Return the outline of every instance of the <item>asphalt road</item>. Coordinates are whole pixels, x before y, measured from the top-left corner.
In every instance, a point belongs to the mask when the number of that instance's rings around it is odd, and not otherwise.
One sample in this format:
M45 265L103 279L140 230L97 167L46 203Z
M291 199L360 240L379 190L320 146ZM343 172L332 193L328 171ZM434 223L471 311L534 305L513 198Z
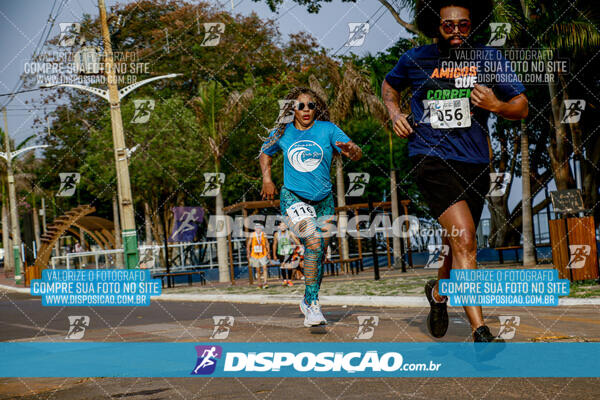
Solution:
M433 340L426 332L425 324L428 308L322 307L330 324L325 328L312 330L303 327L301 314L297 306L155 301L148 307L43 307L39 299L22 294L0 294L0 341L32 341L49 342L64 341L69 328L68 316L87 315L91 321L81 341L190 342L208 342L214 328L213 316L234 316L235 322L225 342L296 342L325 341L339 342L354 341L359 328L357 316L378 316L380 320L370 341L397 342L429 342ZM250 378L236 379L214 378L9 378L0 378L0 399L189 399L196 398L209 399L248 398L253 399L358 398L467 399L591 399L600 397L600 378L518 378ZM518 316L520 321L512 341L598 341L600 337L600 315L598 306L575 306L555 308L538 307L486 308L484 313L493 333L500 332L500 316ZM470 330L461 308L450 308L450 331L439 341L456 342L470 341Z

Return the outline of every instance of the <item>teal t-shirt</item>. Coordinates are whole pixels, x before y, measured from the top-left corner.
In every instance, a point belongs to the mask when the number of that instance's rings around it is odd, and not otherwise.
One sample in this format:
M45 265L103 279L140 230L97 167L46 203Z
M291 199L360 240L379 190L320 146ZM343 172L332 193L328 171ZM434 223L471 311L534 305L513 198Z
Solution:
M272 156L282 149L284 158L284 186L300 196L313 201L319 201L325 198L332 190L330 175L333 151L342 152L335 144L336 141L346 143L351 140L339 127L330 122L316 120L312 127L304 131L296 129L292 122L287 125L285 131L278 141L269 147L261 149L265 154ZM270 137L274 135L275 131L270 133Z

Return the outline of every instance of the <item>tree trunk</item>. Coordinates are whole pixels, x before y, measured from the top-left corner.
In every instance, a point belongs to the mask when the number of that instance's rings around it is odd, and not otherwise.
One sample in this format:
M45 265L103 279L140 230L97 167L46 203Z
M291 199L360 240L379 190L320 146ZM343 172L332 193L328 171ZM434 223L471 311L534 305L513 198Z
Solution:
M39 215L39 214L36 202L35 195L33 198L33 206L32 210L33 216L33 221L34 235L36 246L36 253L39 252L41 244L40 232Z
M145 229L145 241L146 245L151 245L152 243L152 232L151 213L149 204L146 202L144 202L144 207Z
M523 221L522 225L523 247L523 266L530 267L535 265L535 245L533 233L533 225L531 200L530 170L529 167L529 145L527 128L524 119L521 122L521 133L522 185L522 209Z
M507 196L506 194L502 196L487 196L488 206L490 213L490 235L488 240L491 247L500 247L506 245L506 237L511 226L508 219L510 215L507 203ZM506 193L508 193L510 188L506 188Z
M392 223L399 218L399 205L397 189L396 172L393 168L390 172L391 197L392 217ZM401 259L402 259L400 238L393 234L393 246L394 268L400 268L402 264Z
M10 272L10 274L14 273L14 258L9 256L12 254L12 244L10 238L10 230L8 214L7 201L6 195L3 199L2 208L2 237L4 248L4 271L6 278Z
M565 190L569 188L570 177L568 157L567 148L566 150L567 135L565 125L561 123L560 112L561 104L557 97L557 86L555 82L549 82L548 84L553 120L555 136L555 146L551 145L548 149L555 180L557 190Z
M220 233L217 237L217 250L219 270L219 282L230 282L228 255L228 247L227 238ZM216 199L216 206L217 224L225 224L225 220L223 216L223 198L221 189L220 187ZM217 227L219 233L222 229L227 229L223 227Z
M117 196L115 195L112 200L113 204L113 219L114 223L115 243L115 249L121 249L123 248L122 244L121 231L120 225L119 212L117 200ZM115 267L120 268L124 267L124 262L123 253L118 253L116 256L116 263Z
M345 200L345 191L343 167L343 163L341 155L335 156L336 170L336 190L338 207L342 207L346 205ZM338 228L339 235L341 236L341 255L342 259L349 259L349 246L347 234L348 217L346 211L340 211L339 215Z

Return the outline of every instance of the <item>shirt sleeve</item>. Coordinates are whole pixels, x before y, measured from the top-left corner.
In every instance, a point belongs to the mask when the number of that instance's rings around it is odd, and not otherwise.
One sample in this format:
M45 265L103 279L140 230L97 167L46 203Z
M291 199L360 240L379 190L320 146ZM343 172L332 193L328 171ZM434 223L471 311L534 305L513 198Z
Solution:
M273 130L269 135L267 139L263 144L261 148L261 152L262 152L269 156L273 156L275 154L280 150L279 141L280 140L274 140L275 130Z
M507 101L516 96L524 92L525 92L525 87L520 81L516 73L512 69L509 62L500 54L497 58L502 68L499 68L497 73L496 80L497 84L495 85L496 93L501 101Z
M411 58L407 51L399 59L397 63L393 69L386 75L385 80L391 87L398 91L403 89L409 85L408 72L408 68Z
M331 143L332 147L336 149L337 152L341 153L341 149L335 144L337 141L345 143L349 142L351 139L336 125L332 123L331 122L332 129L330 139L331 137Z

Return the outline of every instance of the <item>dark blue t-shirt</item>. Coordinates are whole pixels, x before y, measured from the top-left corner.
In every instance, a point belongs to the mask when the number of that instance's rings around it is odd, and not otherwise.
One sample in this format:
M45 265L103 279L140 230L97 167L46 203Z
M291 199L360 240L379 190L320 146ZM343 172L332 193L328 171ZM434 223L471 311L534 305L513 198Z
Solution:
M401 56L396 66L385 77L386 81L395 89L399 91L410 86L412 90L411 108L416 124L415 133L410 136L408 146L410 156L420 154L472 163L489 163L488 130L488 119L490 112L470 104L471 124L470 128L440 129L433 129L429 121L429 102L436 100L456 99L470 96L475 83L491 87L498 98L503 101L507 101L526 90L499 50L491 47L483 46L452 51L450 56L442 56L436 43L411 49Z

